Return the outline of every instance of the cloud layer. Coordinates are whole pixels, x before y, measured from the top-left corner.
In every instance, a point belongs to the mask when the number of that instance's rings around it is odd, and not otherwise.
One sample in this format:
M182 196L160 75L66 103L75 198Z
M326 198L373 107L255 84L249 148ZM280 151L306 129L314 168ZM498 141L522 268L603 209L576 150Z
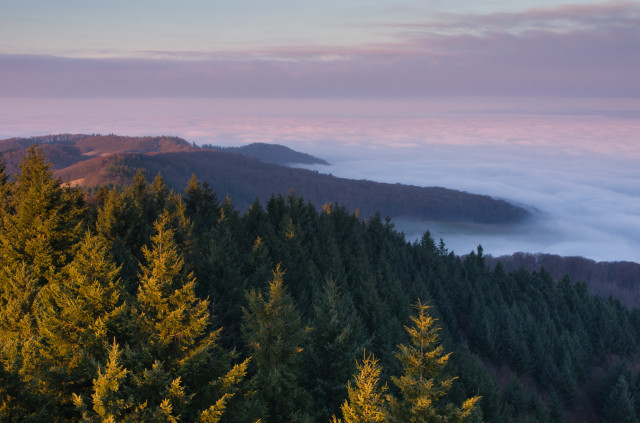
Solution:
M460 255L482 244L486 252L496 255L519 251L579 255L598 260L627 260L640 262L640 175L636 169L639 160L640 102L636 100L483 99L454 100L448 99L422 100L330 100L104 99L22 99L0 103L0 138L58 133L116 133L128 135L178 135L195 142L225 145L240 145L252 142L278 143L324 158L333 165L317 169L338 176L429 186L436 185L504 198L538 210L537 218L527 226L504 228L403 222L401 228L411 237L429 229Z
M568 6L531 10L520 13L480 15L444 15L437 21L372 26L372 30L383 28L392 35L386 43L354 45L350 47L314 46L292 46L268 49L216 52L155 51L138 53L137 58L84 59L47 56L0 55L0 96L5 97L277 97L352 97L462 95L639 97L640 90L640 4L615 2L595 5Z

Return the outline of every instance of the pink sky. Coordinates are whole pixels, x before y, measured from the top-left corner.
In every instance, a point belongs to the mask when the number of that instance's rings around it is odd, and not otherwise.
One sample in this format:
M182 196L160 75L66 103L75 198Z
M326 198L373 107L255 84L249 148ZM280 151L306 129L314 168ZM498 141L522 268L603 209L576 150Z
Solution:
M24 49L16 51L10 47L28 35L6 34L5 43L0 45L0 97L163 97L298 98L339 97L343 98L449 96L640 97L640 2L606 2L597 4L567 5L488 13L472 12L417 14L413 20L405 15L402 20L354 21L348 28L362 30L370 37L346 37L341 43L329 37L307 40L297 27L286 44L258 45L257 40L270 34L247 26L246 32L253 35L254 42L247 41L242 48L221 47L220 39L212 37L209 48L192 49L187 39L178 49L161 48L133 51L111 49L107 55L100 53L110 39L97 33L95 49ZM43 46L47 45L48 33L40 37ZM8 22L0 31L7 31L14 23ZM58 31L52 30L50 37L55 40Z
M608 100L596 99L499 98L465 98L341 100L197 99L17 99L0 103L0 138L57 133L117 133L131 135L172 134L199 143L228 145L255 142L280 143L314 149L319 146L324 150L323 143L333 143L339 147L352 146L410 148L432 144L457 145L533 147L565 154L597 153L611 155L640 156L640 101L631 99Z

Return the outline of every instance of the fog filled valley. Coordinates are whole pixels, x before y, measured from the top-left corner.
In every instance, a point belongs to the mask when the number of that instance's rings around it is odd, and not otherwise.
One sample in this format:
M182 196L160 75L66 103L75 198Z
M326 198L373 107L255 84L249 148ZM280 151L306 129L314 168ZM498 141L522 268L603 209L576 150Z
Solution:
M640 311L637 307L640 195L636 164L634 104L617 102L614 114L585 109L544 115L539 100L529 100L524 111L449 109L456 104L410 103L417 116L393 107L393 101L367 102L360 117L343 118L345 111L327 107L321 102L294 102L284 116L243 108L256 103L189 100L160 102L65 100L50 114L48 101L20 100L25 110L0 123L4 156L8 167L2 178L0 302L0 416L7 421L153 421L161 416L168 421L281 422L323 422L358 414L359 400L374 408L381 421L409 421L409 415L473 422L620 421L640 414L639 363ZM129 135L178 134L152 137L45 135L104 132L107 119L109 131ZM411 218L412 204L422 204L436 219ZM292 168L257 161L248 156L279 163L289 156ZM213 180L187 179L195 170ZM373 211L376 206L390 210L390 219ZM411 384L427 384L417 397ZM281 144L326 161L275 146ZM131 112L144 104L148 114ZM288 190L295 185L309 198ZM263 185L279 195L257 191ZM351 210L332 198L343 198Z
M593 295L585 284L566 277L554 279L548 271L507 270L500 262L489 265L481 247L460 258L427 232L413 243L395 230L393 222L376 214L365 216L330 203L317 208L292 192L276 195L241 211L194 175L182 190L171 190L163 177L119 163L114 171L134 174L128 185L104 186L86 191L56 179L44 151L57 151L28 144L14 179L0 166L0 365L0 418L10 422L178 421L195 422L310 422L365 421L402 422L620 421L638 414L640 308L629 309L616 299ZM174 138L132 138L96 137L100 140L123 139L132 143L192 147Z
M66 133L116 133L122 135L175 135L197 144L240 146L255 142L277 143L326 160L330 165L298 165L341 177L424 186L439 186L503 199L532 211L532 219L525 224L515 226L454 224L443 222L396 221L396 226L411 240L417 239L428 229L458 254L466 254L481 243L486 253L496 256L521 252L581 256L598 261L640 261L640 175L637 171L640 105L632 100L595 101L530 99L456 99L386 99L365 101L196 99L122 100L63 99L54 101L21 99L0 104L0 111L8 118L0 122L0 138Z
M217 1L158 2L151 0L96 2L31 0L3 2L0 15L0 423L640 423L640 38L640 1L594 0L490 0Z

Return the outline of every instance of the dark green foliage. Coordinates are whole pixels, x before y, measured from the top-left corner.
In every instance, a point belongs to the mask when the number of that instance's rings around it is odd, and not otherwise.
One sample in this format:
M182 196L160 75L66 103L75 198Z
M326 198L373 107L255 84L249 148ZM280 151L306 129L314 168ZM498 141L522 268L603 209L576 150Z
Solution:
M332 415L337 413L339 406L346 396L346 389L344 381L349 379L355 370L355 362L353 358L363 351L367 343L363 325L350 298L342 290L333 279L329 279L317 296L313 317L313 329L310 335L309 350L306 359L313 363L307 384L319 408L316 413L319 420L326 421Z
M123 195L114 190L104 203L124 206L99 213L103 218L97 236L88 232L80 239L84 216L80 192L61 186L52 176L40 153L35 148L30 151L12 188L11 203L2 212L2 223L15 228L2 234L5 245L20 237L37 237L37 248L16 248L4 252L0 289L0 421L44 422L82 421L89 422L195 421L218 422L228 408L240 410L246 394L239 386L246 373L249 359L232 366L237 354L225 352L216 342L221 329L212 330L208 301L195 297L195 278L186 270L181 251L189 249L191 241L190 223L184 214L184 205L175 195L163 188L161 177L157 178L152 191L141 181ZM144 258L139 274L131 277L129 288L138 295L131 296L120 279L121 269L112 260L115 240L130 255L120 257L124 263L134 262L133 247L142 244L141 254ZM144 225L149 218L161 214L153 226L153 237L143 242L138 235L107 224L118 223L116 211L128 208L131 216L143 216L137 221ZM14 230L20 224L23 234Z
M560 421L576 419L632 419L639 414L638 340L640 312L627 310L620 302L592 296L584 285L565 278L555 283L548 272L506 271L500 264L488 269L481 247L462 259L427 235L411 245L380 214L363 218L334 203L317 210L295 194L273 196L264 206L257 200L242 214L227 197L222 203L208 185L192 178L182 196L174 194L160 175L149 185L143 173L137 173L133 186L98 190L87 214L80 191L59 184L37 148L31 149L22 167L23 172L11 182L0 167L0 260L0 421L133 421L164 420L240 422L253 421L328 421L347 396L346 386L365 345L379 360L381 386L387 383L401 421L417 397L409 387L420 373L406 363L419 358L417 345L402 327L411 325L410 299L421 298L433 305L430 312L441 327L439 342L453 354L446 373L460 377L447 390L447 399L458 409L466 398L481 396L477 410L468 416L471 421Z
M626 380L622 374L610 392L603 405L602 418L603 423L637 423L638 419L634 408L633 399Z
M28 151L20 166L21 173L16 176L15 182L8 186L6 180L1 184L4 192L2 219L2 232L0 236L0 260L6 265L10 263L24 263L33 268L41 286L53 278L55 273L70 261L72 248L82 233L83 202L82 193L79 189L61 186L62 180L52 178L52 172L42 151L33 145Z
M36 315L38 332L40 337L34 345L33 357L29 358L30 366L45 370L37 372L41 384L45 385L47 390L56 394L60 405L72 406L72 393L81 394L88 394L99 363L106 361L109 342L122 334L125 317L125 300L122 295L123 287L118 277L118 269L112 262L106 244L97 237L87 234L80 244L73 260L63 271L63 277L58 281L48 284L41 292L36 305Z
M257 390L257 398L265 408L264 422L302 422L309 421L307 410L310 404L310 395L301 385L303 347L307 336L307 329L303 327L300 315L283 283L284 271L278 266L273 272L273 279L270 283L266 299L260 292L253 290L247 294L248 305L244 312L243 332L245 341L252 356L256 368L252 380L253 387Z
M450 357L451 353L445 353L443 345L439 343L438 328L435 320L428 313L429 306L423 305L420 301L415 305L417 315L411 317L412 325L405 328L409 335L411 344L407 345L399 344L396 356L401 363L403 371L401 377L392 377L393 382L400 392L400 397L389 396L389 404L388 421L400 423L441 422L461 422L469 420L480 397L465 399L460 408L449 401L448 394L456 378L446 374L445 369Z

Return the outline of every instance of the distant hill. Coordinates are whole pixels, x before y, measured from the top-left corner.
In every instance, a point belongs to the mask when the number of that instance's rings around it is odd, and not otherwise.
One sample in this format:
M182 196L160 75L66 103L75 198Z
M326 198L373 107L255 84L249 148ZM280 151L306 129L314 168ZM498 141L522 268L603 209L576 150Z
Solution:
M60 170L77 163L89 160L98 157L107 157L117 154L124 154L141 153L146 154L162 152L168 153L180 151L197 151L201 150L181 138L161 136L157 137L131 137L111 135L96 135L62 134L28 138L16 138L0 140L0 153L7 167L7 172L12 175L18 172L18 166L26 149L31 145L38 144L52 163L54 168Z
M253 143L239 147L225 147L205 145L203 147L242 155L255 158L264 162L281 165L300 164L315 164L330 165L324 160L305 153L298 152L282 145L262 143Z
M560 279L567 274L572 280L585 282L591 291L607 299L610 294L629 306L640 306L640 264L632 262L597 262L581 257L565 257L548 254L534 254L518 252L512 255L496 257L486 256L485 260L488 266L493 267L500 261L508 272L516 271L523 267L527 272L538 271L543 268L556 280Z
M88 187L101 185L130 183L138 169L144 169L151 179L160 171L171 187L182 190L193 172L203 181L207 181L222 196L228 195L239 209L246 210L256 198L266 202L273 194L286 195L291 189L318 207L326 203L336 203L354 211L358 209L364 217L379 211L382 216L401 217L446 221L463 221L483 223L511 223L521 221L528 217L527 211L510 203L490 197L436 187L423 187L339 178L314 171L291 168L262 161L245 155L195 146L182 139L174 137L140 137L61 135L46 137L41 145L54 167L56 176L77 185ZM32 139L12 139L0 141L0 151L10 173L14 173L26 147L32 143ZM301 157L295 152L287 157ZM254 152L262 146L248 149ZM274 151L271 145L267 150Z

